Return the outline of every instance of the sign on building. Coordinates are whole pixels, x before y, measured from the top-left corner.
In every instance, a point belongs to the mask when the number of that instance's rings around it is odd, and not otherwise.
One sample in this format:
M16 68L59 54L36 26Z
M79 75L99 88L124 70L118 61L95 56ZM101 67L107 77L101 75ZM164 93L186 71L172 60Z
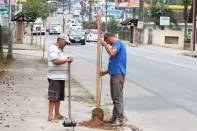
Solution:
M0 16L7 17L8 17L9 11L9 6L4 4L0 4Z
M138 21L137 28L139 29L143 29L144 25L144 22L142 21Z
M115 0L116 2L116 7L123 8L132 8L137 7L138 9L139 5L139 0Z
M165 26L169 26L170 24L170 17L162 16L160 18L160 25Z
M19 12L22 12L23 8L23 5L21 4L19 4Z

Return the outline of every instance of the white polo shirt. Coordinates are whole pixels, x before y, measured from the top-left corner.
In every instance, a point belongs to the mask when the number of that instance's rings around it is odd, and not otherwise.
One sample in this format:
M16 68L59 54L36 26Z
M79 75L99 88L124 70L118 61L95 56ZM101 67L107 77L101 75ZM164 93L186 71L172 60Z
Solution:
M48 51L48 73L47 77L50 79L55 80L67 80L68 78L68 63L67 63L60 65L55 65L52 61L56 59L66 59L67 57L64 53L62 49L60 48L59 48L58 44L55 44L51 45Z

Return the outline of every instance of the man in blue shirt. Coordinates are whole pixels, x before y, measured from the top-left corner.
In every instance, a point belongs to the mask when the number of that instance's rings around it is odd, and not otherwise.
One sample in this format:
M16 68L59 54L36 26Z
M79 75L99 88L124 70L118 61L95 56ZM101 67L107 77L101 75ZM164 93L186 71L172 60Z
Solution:
M110 76L110 85L111 97L114 105L112 118L111 118L110 122L112 122L116 125L120 125L120 126L124 124L123 119L124 119L124 115L123 96L123 88L125 79L126 71L127 58L126 49L124 43L117 39L114 34L108 33L107 32L104 36L104 41L101 42L102 46L104 46L107 52L110 56L109 60L108 69L101 69L100 71L100 75L103 76L107 74L111 75Z

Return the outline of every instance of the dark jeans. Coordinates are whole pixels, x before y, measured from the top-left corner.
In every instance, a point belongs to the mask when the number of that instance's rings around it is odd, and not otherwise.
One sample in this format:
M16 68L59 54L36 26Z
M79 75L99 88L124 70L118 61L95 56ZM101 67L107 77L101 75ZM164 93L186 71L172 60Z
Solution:
M112 75L110 79L110 84L111 96L113 103L114 106L113 111L113 118L114 116L117 120L122 121L123 121L124 117L124 112L123 97L123 90L125 78L125 75Z

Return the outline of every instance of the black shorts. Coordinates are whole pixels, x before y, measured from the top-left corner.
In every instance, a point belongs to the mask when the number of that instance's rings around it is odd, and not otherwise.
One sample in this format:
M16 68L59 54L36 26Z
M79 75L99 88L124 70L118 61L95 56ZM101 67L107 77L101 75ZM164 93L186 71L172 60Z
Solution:
M48 79L49 84L48 91L48 100L55 101L60 101L64 100L65 94L65 81L63 80L54 80Z

